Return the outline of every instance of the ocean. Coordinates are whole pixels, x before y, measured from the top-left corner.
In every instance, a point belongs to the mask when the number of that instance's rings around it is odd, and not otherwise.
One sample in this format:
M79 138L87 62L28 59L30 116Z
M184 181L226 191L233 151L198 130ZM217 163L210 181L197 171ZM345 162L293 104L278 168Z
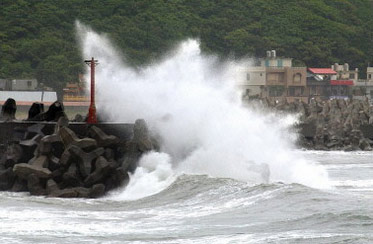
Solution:
M124 200L123 195L126 190L122 188L103 198L97 199L61 199L30 196L24 193L0 192L0 243L373 243L373 171L372 152L338 152L300 151L296 153L325 167L329 176L330 187L323 189L312 188L301 184L277 182L254 184L228 178L211 177L206 175L186 174L177 175L168 186L154 194L133 200Z

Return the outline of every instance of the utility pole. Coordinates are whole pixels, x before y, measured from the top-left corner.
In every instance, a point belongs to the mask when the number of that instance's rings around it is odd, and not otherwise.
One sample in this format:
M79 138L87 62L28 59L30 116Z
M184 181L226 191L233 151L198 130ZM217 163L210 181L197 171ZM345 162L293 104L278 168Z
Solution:
M97 123L97 119L95 103L95 66L97 66L99 62L92 57L92 59L90 60L85 60L85 62L91 69L91 95L89 111L87 122L87 123L91 124L95 124Z

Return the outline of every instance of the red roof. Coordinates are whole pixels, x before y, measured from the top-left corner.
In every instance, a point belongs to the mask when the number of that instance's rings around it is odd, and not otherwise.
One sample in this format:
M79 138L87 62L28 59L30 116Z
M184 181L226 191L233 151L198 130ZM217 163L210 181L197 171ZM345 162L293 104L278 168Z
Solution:
M353 85L353 81L351 80L331 80L330 83L332 85Z
M309 71L315 74L330 75L336 75L337 73L333 69L329 68L308 68Z

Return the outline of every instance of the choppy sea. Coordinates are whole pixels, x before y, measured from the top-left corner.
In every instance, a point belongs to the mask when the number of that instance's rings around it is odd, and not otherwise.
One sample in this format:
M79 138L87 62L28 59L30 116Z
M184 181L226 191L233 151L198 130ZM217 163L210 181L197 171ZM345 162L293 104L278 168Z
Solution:
M280 182L265 184L253 185L227 178L214 178L203 175L181 175L169 186L156 194L140 199L129 201L120 200L112 196L99 199L63 199L36 197L23 193L0 192L0 243L373 243L373 152L332 152L302 151L304 157L318 162L327 169L332 187L328 189L316 189L298 184L284 184Z

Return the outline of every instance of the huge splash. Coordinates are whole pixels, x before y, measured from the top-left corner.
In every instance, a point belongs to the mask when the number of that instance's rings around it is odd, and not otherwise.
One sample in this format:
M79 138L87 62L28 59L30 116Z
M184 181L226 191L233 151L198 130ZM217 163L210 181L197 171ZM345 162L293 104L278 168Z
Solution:
M124 56L112 44L106 35L95 33L87 26L77 23L77 31L81 44L83 57L98 59L100 64L96 70L97 90L97 111L109 120L133 123L137 118L145 118L151 130L161 143L162 153L151 153L142 159L126 190L121 196L125 199L131 199L153 194L167 187L175 176L182 173L191 174L207 174L213 177L225 177L256 184L266 182L298 183L313 187L322 188L329 187L328 177L325 169L316 163L308 161L296 152L293 147L293 139L287 129L288 124L283 118L242 106L240 95L235 89L237 67L242 64L233 61L222 63L214 56L206 56L201 53L198 40L186 40L165 57L157 62L140 69L134 69L124 61ZM152 191L145 186L147 182L152 186ZM148 192L140 194L146 187Z

